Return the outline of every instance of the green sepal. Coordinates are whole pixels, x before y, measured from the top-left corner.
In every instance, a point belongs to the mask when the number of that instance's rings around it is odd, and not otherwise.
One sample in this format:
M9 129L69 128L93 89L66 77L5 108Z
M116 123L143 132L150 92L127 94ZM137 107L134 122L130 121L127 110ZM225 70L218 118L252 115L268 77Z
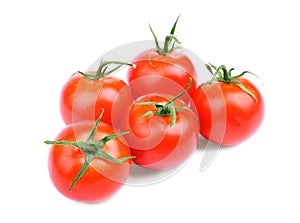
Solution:
M150 115L165 116L171 116L172 118L171 124L170 127L173 127L176 123L176 113L181 110L182 110L183 107L176 109L174 105L175 100L182 96L184 94L188 92L192 85L192 80L193 80L190 76L189 80L189 84L187 88L183 91L174 97L168 102L164 105L161 104L157 102L147 102L149 101L143 102L137 102L134 104L142 106L145 105L155 105L157 111L148 110L150 111L148 111L139 118L140 123L145 117L146 117Z
M84 174L86 172L90 162L92 160L93 156L91 155L87 155L84 163L76 177L74 179L68 190L71 191L74 186Z
M98 80L116 71L121 67L125 65L131 66L135 67L135 64L127 62L113 61L105 61L101 60L97 70L95 74L91 74L79 71L78 72L86 78L92 80ZM110 70L108 70L108 65L109 65L112 64L119 65L114 68Z
M108 142L113 139L129 133L130 132L124 132L108 135L99 140L95 142L94 140L95 134L99 124L104 112L103 108L102 111L99 117L96 121L86 142L76 141L69 141L65 140L57 141L53 141L47 140L43 142L46 144L62 145L69 146L73 146L79 148L85 155L85 161L79 172L73 181L69 188L69 192L84 174L88 168L89 164L93 158L98 158L107 160L116 163L121 163L129 159L134 158L136 158L134 156L130 156L122 157L117 159L111 156L103 150L103 146Z
M210 80L206 82L203 86L204 87L208 84L212 84L214 80L225 83L229 83L234 84L240 87L243 91L249 95L256 101L257 101L257 99L255 95L240 82L236 79L243 77L246 73L253 75L258 78L259 78L257 75L249 71L245 71L238 75L234 76L232 76L232 71L236 68L232 68L228 70L227 69L225 65L222 65L218 67L215 66L210 63L209 64L205 64L207 69L208 69L213 76ZM215 72L212 71L214 70Z

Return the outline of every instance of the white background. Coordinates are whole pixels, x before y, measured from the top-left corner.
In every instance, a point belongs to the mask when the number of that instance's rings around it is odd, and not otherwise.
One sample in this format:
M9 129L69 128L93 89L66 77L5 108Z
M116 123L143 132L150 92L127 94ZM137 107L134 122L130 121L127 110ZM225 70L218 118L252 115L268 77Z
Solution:
M38 220L45 222L115 222L119 221L142 222L220 222L299 222L300 192L299 174L300 170L299 125L299 73L300 43L299 25L300 17L297 0L273 1L254 0L248 1L235 0L223 1L212 0L200 1L154 1L89 1L55 1L13 0L0 2L0 78L1 111L0 120L1 135L0 184L1 222L34 222ZM49 179L47 167L48 146L42 144L45 139L53 139L64 126L59 114L58 103L60 90L63 84L72 73L78 70L85 70L97 58L108 51L120 45L135 41L152 39L148 26L149 21L159 37L164 37L170 29L179 13L181 13L177 34L183 45L194 52L203 60L217 65L224 64L242 70L250 70L261 77L264 84L261 88L265 99L266 107L265 119L260 129L252 138L238 146L221 150L210 166L204 171L199 171L203 151L198 150L184 168L171 178L160 183L142 187L125 186L110 200L95 204L78 203L67 199L57 192Z

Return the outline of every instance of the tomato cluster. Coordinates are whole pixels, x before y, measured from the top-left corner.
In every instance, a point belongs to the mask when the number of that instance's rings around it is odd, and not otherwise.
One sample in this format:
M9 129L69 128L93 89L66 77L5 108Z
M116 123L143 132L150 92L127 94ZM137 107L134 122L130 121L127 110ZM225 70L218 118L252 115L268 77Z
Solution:
M177 168L187 161L196 149L199 138L199 134L208 140L221 145L236 145L242 142L254 134L261 124L264 113L264 104L262 96L258 89L248 80L243 77L248 71L232 77L232 69L227 70L224 65L217 67L208 63L207 68L212 74L212 79L204 83L198 83L196 70L190 58L181 51L177 51L177 46L180 42L174 35L179 16L165 40L164 47L160 47L156 36L150 26L155 42L156 48L143 51L130 62L108 61L101 61L97 70L84 72L78 71L66 82L61 92L60 107L62 118L66 126L57 136L55 141L45 141L46 144L51 144L48 161L48 166L50 177L57 190L67 197L78 201L93 202L105 200L117 192L126 181L130 173L133 163L138 166L157 171ZM123 80L111 75L122 66L127 66L127 79Z

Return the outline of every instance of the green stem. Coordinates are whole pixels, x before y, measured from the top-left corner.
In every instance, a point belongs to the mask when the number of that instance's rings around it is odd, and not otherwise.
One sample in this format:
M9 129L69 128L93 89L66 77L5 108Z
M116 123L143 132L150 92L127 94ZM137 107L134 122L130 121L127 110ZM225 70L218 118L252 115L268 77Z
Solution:
M156 47L156 52L157 50L158 54L166 56L164 55L166 55L173 51L175 48L175 43L180 44L180 42L174 35L176 29L177 23L180 17L180 15L179 15L176 20L171 30L169 35L166 36L165 39L163 48L160 47L158 41L157 37L154 32L150 24L149 23L149 27L154 39Z
M172 40L171 36L167 35L169 36L166 36L164 43L164 46L162 51L163 55L166 55L169 51L170 41Z
M223 72L223 79L226 81L230 81L231 77L230 72L228 72L224 64L222 67L221 65L221 68Z

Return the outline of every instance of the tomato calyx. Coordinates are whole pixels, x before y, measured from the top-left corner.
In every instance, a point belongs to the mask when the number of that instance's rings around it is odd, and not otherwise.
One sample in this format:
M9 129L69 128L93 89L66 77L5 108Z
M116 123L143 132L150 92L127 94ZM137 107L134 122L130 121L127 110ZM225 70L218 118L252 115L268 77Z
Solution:
M234 76L233 77L231 72L236 68L232 68L228 70L227 69L225 65L220 65L222 66L217 67L209 63L210 64L206 64L206 67L210 72L213 76L213 78L207 82L206 82L204 86L208 84L210 84L215 80L219 81L220 82L234 84L240 87L244 92L248 94L256 101L257 101L257 99L255 95L249 90L240 82L237 79L248 73L258 77L258 76L253 73L249 71L245 71L238 75ZM214 73L213 71L214 69Z
M117 70L124 65L126 65L131 66L135 68L136 65L132 63L123 62L117 61L105 61L101 60L97 70L95 74L86 73L79 71L77 72L79 73L88 79L93 80L98 80L104 77L105 76L110 74ZM108 66L111 64L119 65L109 70L108 71Z
M150 24L149 25L150 30L154 38L157 53L164 56L177 49L178 47L179 49L178 45L177 48L175 45L176 43L179 44L181 43L174 35L176 28L177 23L179 19L180 15L179 15L176 20L170 32L170 34L165 37L164 46L163 48L160 47L158 41L158 40Z
M85 161L79 172L73 181L69 188L70 192L74 186L84 174L86 171L90 163L93 158L98 158L102 159L107 160L114 163L121 163L129 159L136 158L133 156L128 156L117 159L111 156L103 150L103 146L109 141L113 139L129 133L130 132L124 132L108 135L97 141L94 141L95 134L100 121L103 115L104 111L102 108L102 111L99 117L96 121L88 138L86 142L76 141L69 141L65 140L57 141L51 141L47 140L43 143L48 144L58 145L73 146L79 148L85 155Z
M150 110L148 111L139 118L139 121L141 121L146 117L150 115L163 116L170 116L173 118L172 119L170 127L173 127L176 123L176 113L184 109L186 109L190 110L187 106L183 106L178 108L175 108L174 103L176 99L177 99L187 92L191 88L192 84L192 78L189 78L189 84L187 88L183 91L174 97L168 102L164 104L157 102L148 101L144 102L136 102L135 105L141 105L139 106L148 105L154 105L156 109L154 110L156 111Z

